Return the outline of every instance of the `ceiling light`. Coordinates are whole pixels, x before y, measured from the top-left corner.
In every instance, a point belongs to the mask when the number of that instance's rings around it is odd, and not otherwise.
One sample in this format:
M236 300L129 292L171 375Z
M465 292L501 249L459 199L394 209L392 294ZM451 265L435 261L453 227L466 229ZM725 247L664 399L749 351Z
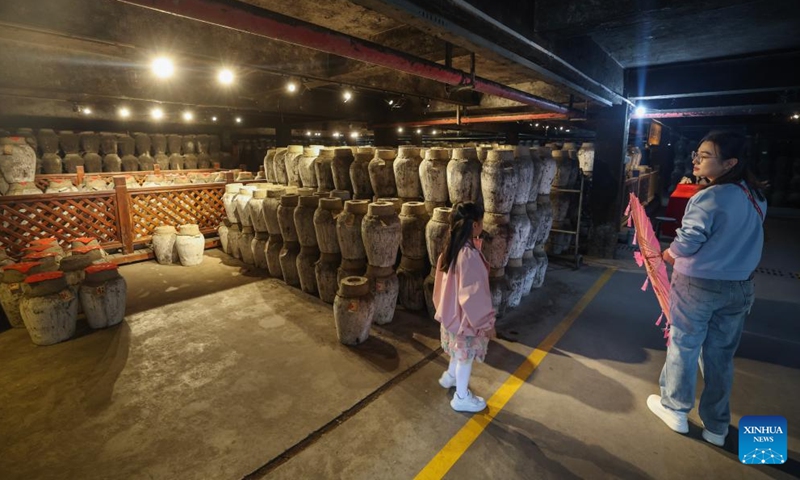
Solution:
M311 136L312 134L312 132L308 131L306 132L306 136Z
M182 114L182 118L186 121L192 121L193 119L193 113L190 111L186 111Z
M422 132L422 130L421 129L417 129L416 132L416 134L421 134Z
M343 99L345 103L352 99L352 92L348 90L345 90L343 93Z
M562 127L561 125L560 130L562 130L563 132L564 128L563 125Z
M334 132L333 135L334 138L338 138L340 135L340 133L338 132Z
M152 70L155 75L160 78L168 78L172 76L174 72L174 66L171 60L165 57L158 57L152 62L151 67Z
M127 118L130 117L130 111L129 109L125 107L121 107L118 111L119 116L123 118Z
M289 93L295 93L297 90L297 85L295 82L291 81L287 83L286 88Z
M235 120L236 123L240 123L242 122L242 118L240 117L236 117Z
M800 114L795 114L791 117L796 120L799 119L800 119Z
M635 114L638 116L641 116L645 114L647 110L644 106L637 106L635 110Z
M234 77L233 72L229 69L226 68L219 71L217 78L220 83L224 85L229 85L233 83Z
M538 128L539 127L539 123L536 123L535 126L536 127Z
M357 132L353 132L350 134L351 138L355 139L359 137L359 133Z
M321 132L317 132L316 131L315 136L321 136Z
M216 116L212 116L211 120L214 122L218 121L217 120L217 117Z
M567 129L566 132L568 133L572 130L569 129Z
M87 107L84 107L81 111L82 113L86 115L90 115L92 112L91 108Z
M437 133L437 129L436 131L435 129L431 131L432 135L437 135L438 131Z
M164 116L164 111L160 108L153 108L151 111L151 115L153 119L157 120L161 120Z
M403 133L404 130L403 127L398 127L397 132L399 133Z
M388 102L389 105L393 105L394 104L394 100L391 100L391 98Z

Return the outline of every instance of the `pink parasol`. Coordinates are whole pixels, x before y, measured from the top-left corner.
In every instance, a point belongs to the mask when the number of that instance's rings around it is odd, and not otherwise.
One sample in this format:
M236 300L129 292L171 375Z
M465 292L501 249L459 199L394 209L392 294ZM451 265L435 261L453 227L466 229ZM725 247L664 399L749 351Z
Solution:
M662 312L655 325L660 326L665 317L667 321L662 328L668 346L671 321L669 306L670 281L662 255L660 243L647 216L645 211L638 198L634 194L630 194L630 202L625 213L628 217L628 226L633 225L635 230L634 245L639 245L639 251L633 253L639 267L644 266L648 277L642 287L642 291L646 291L648 284L651 285L661 308Z

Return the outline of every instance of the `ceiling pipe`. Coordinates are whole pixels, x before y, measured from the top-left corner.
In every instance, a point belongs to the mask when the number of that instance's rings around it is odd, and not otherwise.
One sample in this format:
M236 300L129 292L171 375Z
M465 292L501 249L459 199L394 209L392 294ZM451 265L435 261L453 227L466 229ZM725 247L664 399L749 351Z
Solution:
M371 42L347 35L297 19L245 4L223 2L212 0L117 0L127 3L284 42L368 63L455 86L469 85L476 91L566 115L569 109L553 101L479 77L473 77L468 73Z
M499 115L489 116L460 117L460 124L494 123L505 122L530 121L539 120L569 120L568 115L550 113L538 114ZM399 123L371 125L371 128L417 127L426 126L455 125L459 124L459 118L442 118L421 121L397 122Z

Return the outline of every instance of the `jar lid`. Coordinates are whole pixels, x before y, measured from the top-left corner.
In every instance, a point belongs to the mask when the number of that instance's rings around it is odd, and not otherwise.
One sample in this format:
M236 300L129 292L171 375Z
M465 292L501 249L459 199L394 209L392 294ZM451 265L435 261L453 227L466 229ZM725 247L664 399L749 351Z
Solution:
M37 245L33 245L26 247L25 247L23 251L32 253L36 253L46 251L55 248L51 245L41 244Z
M87 246L78 247L71 249L72 254L73 253L84 254L91 252L95 250L100 250L102 247L99 245L85 245Z
M319 206L321 209L333 211L339 211L343 210L343 203L341 198L335 197L337 198L321 198L319 201Z
M369 202L368 200L349 200L344 202L344 211L349 213L356 214L366 214L368 210Z
M316 191L315 188L309 187L301 187L297 189L297 194L302 197L303 196L311 196Z
M445 148L431 148L426 151L425 159L434 160L446 160L450 158L450 150Z
M333 198L338 198L342 200L342 202L346 201L351 199L351 195L349 191L345 190L332 190L330 193L330 197Z
M309 196L299 196L299 205L305 207L311 207L316 208L319 204L320 197L313 195Z
M514 150L507 150L496 149L490 150L487 154L486 162L508 162L513 161L514 157Z
M36 260L59 256L59 254L55 252L47 251L43 251L39 252L35 252L28 254L23 257L25 259Z
M288 153L293 154L303 153L303 146L301 145L289 145L287 148Z
M400 146L398 150L398 156L402 154L402 155L406 156L413 157L419 156L420 152L420 147L412 146Z
M118 270L118 265L113 263L108 262L106 263L101 263L92 265L86 268L85 271L88 274L92 274L107 271L114 270Z
M280 199L280 205L286 207L297 207L299 200L299 195L295 194L284 194Z
M393 160L396 156L396 151L393 149L378 149L375 153L375 157L376 157L383 160Z
M267 198L279 198L286 194L286 189L283 187L273 187L267 190Z
M27 277L24 282L27 284L31 284L38 283L45 281L58 279L64 277L64 272L60 271L53 271L47 272L34 274Z
M452 159L457 160L461 160L478 159L477 149L473 147L466 147L464 148L454 148L452 151Z
M253 198L260 199L266 198L267 194L267 190L263 189L258 189L253 192Z
M58 241L55 237L46 237L48 238L43 238L34 240L30 242L30 245L49 245Z
M373 216L389 216L396 215L395 207L393 204L384 202L374 202L369 204L368 209L368 215Z
M427 210L424 202L412 201L410 202L406 202L402 204L402 208L401 213L404 215L427 216Z
M433 215L433 220L440 222L449 223L452 211L452 208L446 207L435 207Z
M30 269L39 266L43 264L40 262L22 262L20 263L12 264L1 267L3 271L9 270L13 270L22 273L27 273Z
M303 156L308 157L316 157L319 155L320 149L315 147L305 147L303 150Z
M97 239L93 237L80 237L72 240L72 242L79 242L84 244L88 244L93 241L96 241Z
M364 296L369 293L369 280L367 277L359 276L350 276L342 279L339 285L338 295L345 298L351 298Z
M173 234L177 233L177 231L174 226L159 226L155 228L155 234Z

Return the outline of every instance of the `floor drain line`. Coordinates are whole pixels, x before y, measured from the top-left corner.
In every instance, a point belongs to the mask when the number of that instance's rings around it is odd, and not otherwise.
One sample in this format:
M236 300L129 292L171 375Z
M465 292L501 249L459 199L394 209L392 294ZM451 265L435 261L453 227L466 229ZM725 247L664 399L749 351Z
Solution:
M244 480L260 479L265 477L274 470L305 450L310 447L324 436L329 433L368 406L393 387L441 355L443 351L441 347L431 352L418 362L399 374L344 412L310 434L305 438L251 473L243 477Z

